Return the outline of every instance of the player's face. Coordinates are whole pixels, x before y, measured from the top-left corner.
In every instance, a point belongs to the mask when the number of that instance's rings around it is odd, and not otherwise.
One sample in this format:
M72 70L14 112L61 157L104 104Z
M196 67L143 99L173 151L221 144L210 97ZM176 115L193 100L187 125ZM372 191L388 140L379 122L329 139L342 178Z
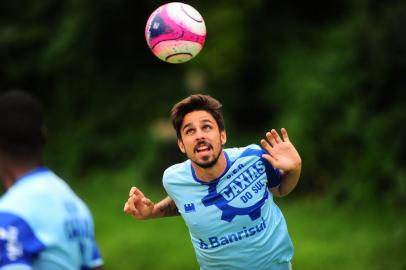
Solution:
M181 128L181 139L178 140L178 144L181 151L186 154L189 159L197 165L203 168L211 168L216 164L222 152L222 146L226 141L226 135L225 131L220 131L216 121L212 115L206 111L194 111L185 115Z

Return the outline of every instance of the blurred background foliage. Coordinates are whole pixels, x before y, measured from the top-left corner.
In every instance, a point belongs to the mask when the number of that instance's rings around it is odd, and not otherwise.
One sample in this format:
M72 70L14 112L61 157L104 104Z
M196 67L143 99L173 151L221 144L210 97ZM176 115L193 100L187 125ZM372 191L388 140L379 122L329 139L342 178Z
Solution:
M403 226L406 200L405 138L406 64L406 1L346 0L301 2L253 0L235 1L225 0L189 1L204 17L208 31L205 47L196 58L185 64L175 65L162 62L148 50L144 36L144 27L149 14L165 1L62 0L24 1L0 1L0 91L12 88L25 88L42 99L46 109L49 138L46 162L80 191L93 208L98 223L103 224L101 205L107 194L120 211L130 185L138 185L150 190L156 200L165 195L160 188L161 174L166 167L185 158L177 150L175 136L168 121L170 109L175 102L192 93L203 92L214 96L223 103L229 147L257 143L270 128L286 127L303 160L303 172L300 184L292 195L295 199L320 198L332 208L349 206L360 211L371 208L384 212L394 212L394 220ZM406 243L404 227L399 233L398 248ZM392 269L406 267L404 260ZM118 212L117 221L123 215Z

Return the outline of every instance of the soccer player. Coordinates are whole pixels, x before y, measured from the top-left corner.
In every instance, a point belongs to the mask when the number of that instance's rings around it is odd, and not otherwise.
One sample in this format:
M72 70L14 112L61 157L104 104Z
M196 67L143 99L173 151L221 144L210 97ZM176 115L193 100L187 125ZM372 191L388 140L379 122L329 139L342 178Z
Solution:
M46 270L66 270L101 269L103 262L99 254L94 235L93 221L89 209L64 181L43 165L42 153L45 142L45 129L43 123L42 108L38 101L31 95L23 91L13 90L0 95L0 178L7 192L0 199L0 270L29 270L33 269Z
M281 197L291 192L298 182L301 169L301 158L291 142L285 129L281 130L282 138L274 129L266 133L266 139L261 140L262 147L253 144L245 147L225 149L223 147L227 138L221 110L221 104L215 99L206 95L193 95L176 104L171 111L172 122L177 134L179 149L187 156L188 160L170 167L163 173L163 185L169 196L156 204L152 203L139 189L132 187L123 211L139 219L145 219L175 215L180 213L188 227L199 265L202 270L245 270L249 269L264 270L284 270L291 269L291 261L293 254L293 247L283 215L273 200L273 196Z

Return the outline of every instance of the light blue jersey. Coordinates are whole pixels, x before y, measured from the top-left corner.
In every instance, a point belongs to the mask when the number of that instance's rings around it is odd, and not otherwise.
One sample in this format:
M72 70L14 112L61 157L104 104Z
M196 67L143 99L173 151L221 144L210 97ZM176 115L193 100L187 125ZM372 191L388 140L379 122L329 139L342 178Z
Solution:
M86 206L74 193L66 183L46 168L38 168L19 179L0 200L0 270L27 269L52 270L77 270L90 269L102 265L102 261L95 241L93 221L89 210Z
M249 269L262 270L272 270L289 269L290 261L293 255L293 246L289 236L284 218L280 210L273 201L272 195L267 189L280 185L280 173L261 157L264 152L257 144L242 148L224 149L227 162L227 167L224 173L218 178L208 183L199 180L196 176L190 160L172 166L165 171L163 178L163 184L169 196L173 199L188 227L197 258L202 270L245 270Z

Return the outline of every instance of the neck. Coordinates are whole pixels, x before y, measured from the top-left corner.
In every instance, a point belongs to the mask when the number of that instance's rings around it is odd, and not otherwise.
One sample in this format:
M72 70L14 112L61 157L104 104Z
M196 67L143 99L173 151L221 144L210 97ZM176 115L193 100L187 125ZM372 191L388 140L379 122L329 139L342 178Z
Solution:
M34 164L15 165L9 166L5 169L2 172L2 178L4 186L6 190L10 188L13 184L14 185L17 180L26 174L35 169L42 166L42 163L32 163Z
M222 151L219 158L217 162L213 167L207 168L203 168L196 164L192 162L192 165L195 171L196 177L200 180L205 182L209 182L221 176L225 170L227 166L227 161L225 156L224 151Z

